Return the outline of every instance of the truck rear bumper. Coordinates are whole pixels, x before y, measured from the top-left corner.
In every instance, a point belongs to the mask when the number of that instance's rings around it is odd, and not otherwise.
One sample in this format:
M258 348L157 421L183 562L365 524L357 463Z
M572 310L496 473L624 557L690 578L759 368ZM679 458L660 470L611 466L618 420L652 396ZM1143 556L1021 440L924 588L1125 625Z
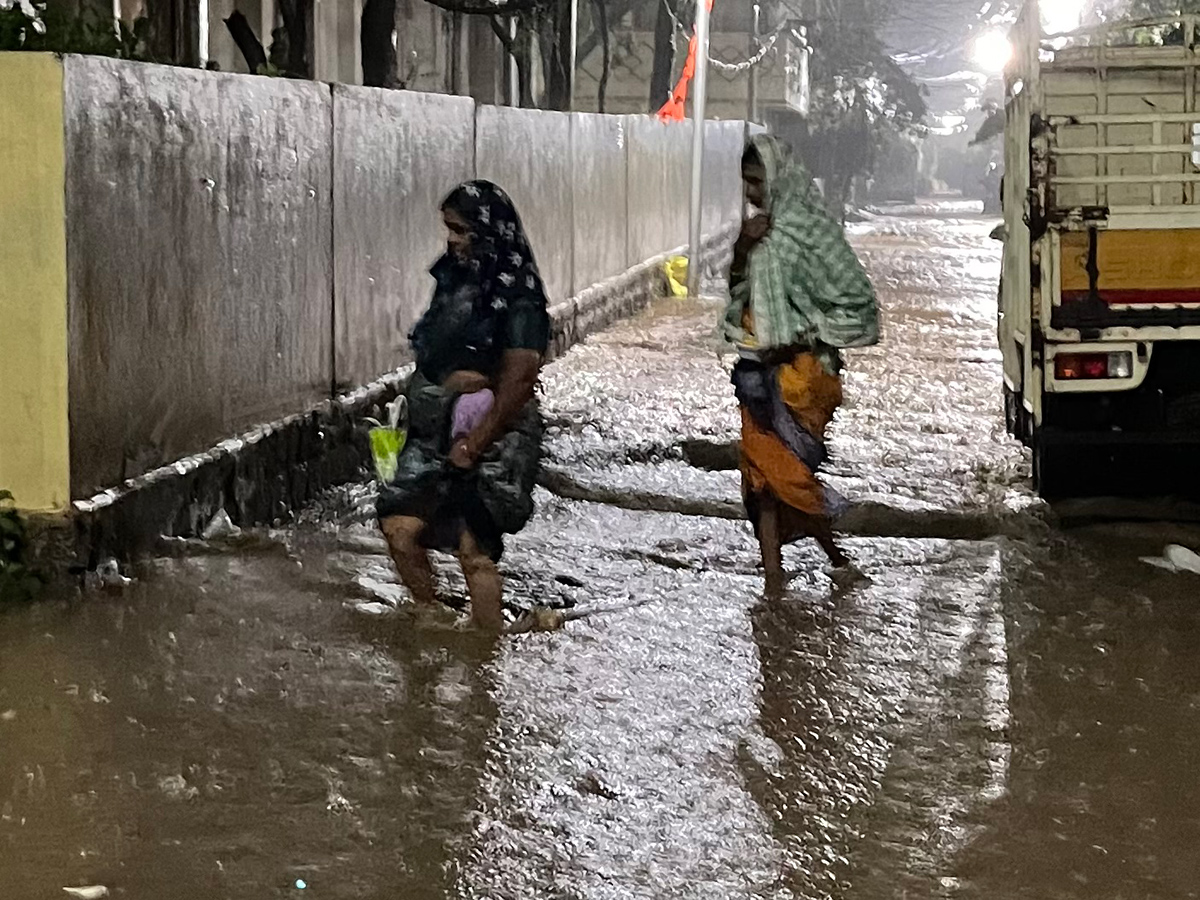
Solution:
M1160 446L1183 447L1194 446L1200 449L1200 428L1184 431L1169 431L1165 430L1143 431L1084 430L1043 426L1040 430L1041 441L1048 446L1061 447L1074 446L1139 447L1151 447Z

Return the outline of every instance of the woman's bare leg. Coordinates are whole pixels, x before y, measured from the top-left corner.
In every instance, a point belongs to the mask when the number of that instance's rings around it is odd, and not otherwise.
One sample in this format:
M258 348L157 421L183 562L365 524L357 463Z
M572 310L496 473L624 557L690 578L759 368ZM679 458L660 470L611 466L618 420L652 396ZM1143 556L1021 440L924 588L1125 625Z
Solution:
M782 539L779 502L769 495L763 494L759 499L758 537L764 570L766 592L771 595L777 595L783 592L786 582L782 560Z
M805 533L815 539L827 555L832 565L836 568L842 568L850 564L850 560L838 544L834 536L830 519L826 516L804 515L802 526Z
M381 528L387 541L390 553L402 581L417 604L437 604L434 575L427 552L420 546L419 538L426 524L420 519L393 515L381 521Z
M468 531L464 531L457 556L461 565L471 599L472 619L477 626L485 630L498 632L503 630L504 624L502 613L503 579L495 562L480 549L476 540Z

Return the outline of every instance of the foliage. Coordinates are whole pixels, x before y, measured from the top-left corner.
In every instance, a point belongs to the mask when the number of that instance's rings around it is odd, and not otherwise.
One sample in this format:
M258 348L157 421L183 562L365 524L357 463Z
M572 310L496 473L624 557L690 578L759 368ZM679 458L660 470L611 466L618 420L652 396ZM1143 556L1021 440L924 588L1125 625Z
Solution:
M853 180L872 171L881 150L890 144L898 134L920 132L926 111L923 90L890 58L878 35L886 21L886 9L868 0L845 0L830 16L816 23L812 69L811 107L808 128L809 141L804 155L815 176L823 180L831 209L843 211Z
M41 588L44 579L35 569L31 568L26 559L29 549L29 536L27 526L13 504L11 492L0 490L0 602L32 599Z
M94 8L88 7L78 14L70 15L57 5L48 8L46 0L37 0L27 7L18 2L0 9L0 51L34 51L87 54L135 60L148 60L147 42L149 29L149 19L139 18L131 25L99 14Z

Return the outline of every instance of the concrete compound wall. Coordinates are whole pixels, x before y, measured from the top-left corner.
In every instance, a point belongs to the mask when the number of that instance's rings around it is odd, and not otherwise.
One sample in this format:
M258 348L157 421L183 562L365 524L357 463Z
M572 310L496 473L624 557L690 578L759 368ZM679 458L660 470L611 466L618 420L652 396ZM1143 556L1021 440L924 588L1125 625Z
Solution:
M302 410L328 396L332 381L331 140L332 105L328 88L318 84L200 72L86 57L68 57L65 64L67 249L72 496L82 496L198 450L287 410Z
M573 115L477 106L470 99L204 72L71 56L46 64L62 66L66 296L71 498L79 499L208 448L255 425L306 411L344 389L370 381L406 362L407 332L429 300L428 268L443 246L438 201L455 183L475 176L493 179L513 195L530 235L554 305L686 241L691 127L636 117ZM711 229L737 215L741 123L710 123L705 220ZM0 93L13 90L4 67L0 67Z
M576 295L588 287L625 270L629 265L627 242L628 200L628 124L623 117L575 113L571 118L571 129L574 272L572 293ZM596 222L607 223L618 219L627 223L625 228L596 228Z
M570 116L562 113L488 106L479 106L476 119L476 174L501 186L509 193L521 216L552 304L566 298L572 291L574 246L572 137ZM606 216L596 224L600 227L621 227L615 216Z
M474 124L475 106L469 98L355 88L334 85L334 208L336 376L340 389L368 382L397 366L407 345L406 337L423 307L419 300L428 296L431 281L426 271L445 245L436 212L441 199L456 185L475 176Z

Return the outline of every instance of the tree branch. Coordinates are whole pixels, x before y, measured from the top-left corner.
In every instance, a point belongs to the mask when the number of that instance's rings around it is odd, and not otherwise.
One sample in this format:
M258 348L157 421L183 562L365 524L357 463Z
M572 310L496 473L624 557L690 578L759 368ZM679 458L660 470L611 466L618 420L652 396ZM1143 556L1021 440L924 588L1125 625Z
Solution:
M259 74L266 70L268 62L267 54L261 42L255 34L247 18L242 12L235 10L224 22L234 42L245 60L250 74Z
M577 60L582 64L601 43L602 39L599 28L592 31L587 37L579 42L577 49ZM636 4L637 0L623 0L618 4L614 4L612 10L607 12L611 12L611 21L619 22L625 15L633 9Z
M499 18L491 17L490 24L493 31L501 43L506 53L510 55L514 55L514 43L512 37L503 26Z
M425 0L433 5L446 11L469 15L486 15L496 17L510 16L516 13L533 10L543 5L546 0L506 0L502 3L493 4L489 3L472 3L465 0Z

